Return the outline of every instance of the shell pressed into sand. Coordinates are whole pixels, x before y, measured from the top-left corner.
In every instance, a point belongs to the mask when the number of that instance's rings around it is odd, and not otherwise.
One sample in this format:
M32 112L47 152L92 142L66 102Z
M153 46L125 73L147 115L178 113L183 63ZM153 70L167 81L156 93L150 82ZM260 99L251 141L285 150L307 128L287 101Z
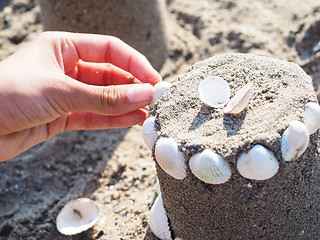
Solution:
M243 153L240 157L237 162L237 167L239 174L248 179L257 180L265 180L270 178L274 176L277 172L279 168L279 164L273 153L262 145L256 145L247 153Z
M213 184L220 184L226 182L231 176L231 170L229 164L225 162L222 156L208 149L207 149L202 152L198 153L191 157L189 163L191 172L199 179L206 183Z
M295 159L302 155L307 148L309 143L309 132L306 126L306 125L301 122L297 121L291 121L288 127L284 132L281 139L281 146L282 158L286 161L290 161Z
M154 105L154 104L165 92L166 91L170 88L172 84L168 82L162 81L154 85L153 90L152 100L151 101L149 107L150 105L150 109L152 109Z
M202 102L206 105L210 107L217 108L222 107L229 101L230 95L230 88L228 84L225 80L220 77L216 76L212 76L214 77L208 77L201 82L198 89L199 97Z
M231 99L227 105L224 110L224 113L229 114L237 114L243 111L247 106L249 102L251 93L251 88L252 84L250 83L248 83L236 93L234 97Z
M320 108L319 104L313 102L309 102L311 103L306 104L304 114L304 123L306 126L309 132L309 134L312 134L316 132L320 127Z
M155 125L155 117L150 117L146 119L142 127L142 136L144 140L144 141L151 151L157 139L157 133L154 127Z
M159 180L157 177L155 185L156 189L156 193L159 195L161 192Z
M59 232L65 235L73 235L85 231L93 226L98 220L100 214L100 210L98 206L91 200L87 198L80 198L70 202L62 208L57 217L56 221L56 225Z
M162 240L171 240L171 233L167 216L166 212L164 208L161 194L159 194L150 210L149 226L154 235L161 239Z
M161 138L156 142L155 149L155 157L158 163L163 170L173 177L180 180L185 178L186 176L186 167L185 158L182 152L179 151L178 146L174 139L172 138Z

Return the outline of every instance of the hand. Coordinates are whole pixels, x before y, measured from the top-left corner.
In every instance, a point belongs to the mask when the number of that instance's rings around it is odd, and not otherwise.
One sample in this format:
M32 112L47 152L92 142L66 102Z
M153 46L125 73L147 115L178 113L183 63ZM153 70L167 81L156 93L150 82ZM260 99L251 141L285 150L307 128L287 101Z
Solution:
M72 130L120 128L142 123L148 116L148 111L143 107L150 103L152 93L152 85L161 81L161 77L152 67L145 57L115 37L98 35L65 33L61 32L48 32L42 34L30 44L0 63L0 161L7 160L37 144L47 140L59 133Z

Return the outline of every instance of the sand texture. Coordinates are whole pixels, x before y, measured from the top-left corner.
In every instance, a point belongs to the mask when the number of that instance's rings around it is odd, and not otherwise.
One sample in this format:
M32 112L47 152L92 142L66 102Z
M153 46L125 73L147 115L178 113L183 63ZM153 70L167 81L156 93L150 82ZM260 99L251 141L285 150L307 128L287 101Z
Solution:
M292 120L303 120L304 104L317 101L310 77L297 65L271 58L240 54L229 54L211 58L193 65L186 74L179 76L173 85L155 105L156 126L159 137L173 137L178 144L179 148L185 155L188 163L191 156L207 148L219 153L231 165L232 176L227 183L216 185L206 184L195 177L188 168L187 178L177 181L157 166L158 173L163 200L174 236L183 239L290 239L298 238L302 235L307 239L316 239L320 234L316 223L319 219L320 188L318 183L320 179L319 158L319 138L318 133L312 135L308 149L301 157L291 162L284 162L281 158L280 144L282 134ZM251 98L247 107L240 115L223 115L223 108L217 109L206 107L198 97L198 88L200 81L209 76L220 76L228 82L232 92L231 97L248 82L252 82ZM280 164L280 169L273 178L262 181L247 180L236 171L236 162L241 153L249 151L255 144L260 144L273 151Z
M83 131L61 134L50 140L7 162L0 163L0 239L12 240L21 239L27 240L34 239L106 239L110 240L129 239L156 239L150 232L148 226L149 211L155 196L156 169L150 152L143 142L140 127L138 126L129 129L97 131ZM192 64L217 55L231 52L256 54L273 57L293 62L301 66L312 78L315 89L320 97L320 53L313 49L320 40L319 30L320 14L320 2L316 0L258 0L222 0L218 1L198 0L166 0L166 5L169 42L169 55L160 71L164 80L173 82L176 75L183 74ZM38 0L0 0L0 61L27 44L43 31ZM102 217L94 228L84 233L73 236L63 236L55 228L55 218L65 203L79 197L88 197L94 199L104 209ZM84 13L72 21L91 18ZM306 239L303 232L294 239ZM257 184L254 191L258 192L264 188ZM253 196L250 201L259 201ZM63 3L68 1L58 1Z

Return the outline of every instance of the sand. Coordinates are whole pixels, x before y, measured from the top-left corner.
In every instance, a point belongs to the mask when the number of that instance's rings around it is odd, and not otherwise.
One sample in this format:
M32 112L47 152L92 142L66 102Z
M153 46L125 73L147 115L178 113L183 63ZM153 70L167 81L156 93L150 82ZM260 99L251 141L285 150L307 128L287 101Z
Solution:
M129 129L86 132L82 131L62 134L7 162L0 164L1 175L0 184L0 238L8 239L154 239L148 229L148 213L155 194L155 168L150 152L144 144L140 135L141 128L137 126ZM264 1L242 0L215 1L197 0L167 0L167 4L170 41L170 54L160 72L165 81L173 81L176 74L183 74L192 64L218 54L236 52L258 54L295 62L306 69L310 69L315 87L319 93L319 54L312 51L313 47L320 39L311 26L319 24L320 10L320 2L312 0L305 0L302 5L300 0L272 0ZM36 0L1 0L0 5L0 61L36 37L42 30L40 19L40 9ZM89 197L96 200L105 209L103 217L92 230L74 237L66 237L59 234L55 228L55 218L58 212L66 202L77 197ZM308 40L309 44L305 45L300 43ZM1 11L7 6L6 12Z

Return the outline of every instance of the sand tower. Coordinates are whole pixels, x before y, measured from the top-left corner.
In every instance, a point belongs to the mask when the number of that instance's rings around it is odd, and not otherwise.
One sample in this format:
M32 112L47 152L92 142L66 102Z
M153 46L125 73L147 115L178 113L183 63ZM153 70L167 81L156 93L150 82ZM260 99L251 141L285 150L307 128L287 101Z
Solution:
M172 239L177 238L185 240L198 239L318 239L320 235L319 221L320 217L320 139L318 129L320 125L320 108L313 88L311 79L298 65L272 58L241 54L228 54L211 58L193 65L185 74L177 77L176 81L154 104L151 118L147 120L143 128L144 139L151 148L156 165L161 191L151 210L150 227L155 234L162 239Z
M40 0L41 14L44 30L67 31L75 32L103 34L116 36L130 45L145 55L154 67L159 70L164 62L168 54L167 37L165 18L165 5L164 0L94 0L88 1L70 0L66 1L56 0Z

